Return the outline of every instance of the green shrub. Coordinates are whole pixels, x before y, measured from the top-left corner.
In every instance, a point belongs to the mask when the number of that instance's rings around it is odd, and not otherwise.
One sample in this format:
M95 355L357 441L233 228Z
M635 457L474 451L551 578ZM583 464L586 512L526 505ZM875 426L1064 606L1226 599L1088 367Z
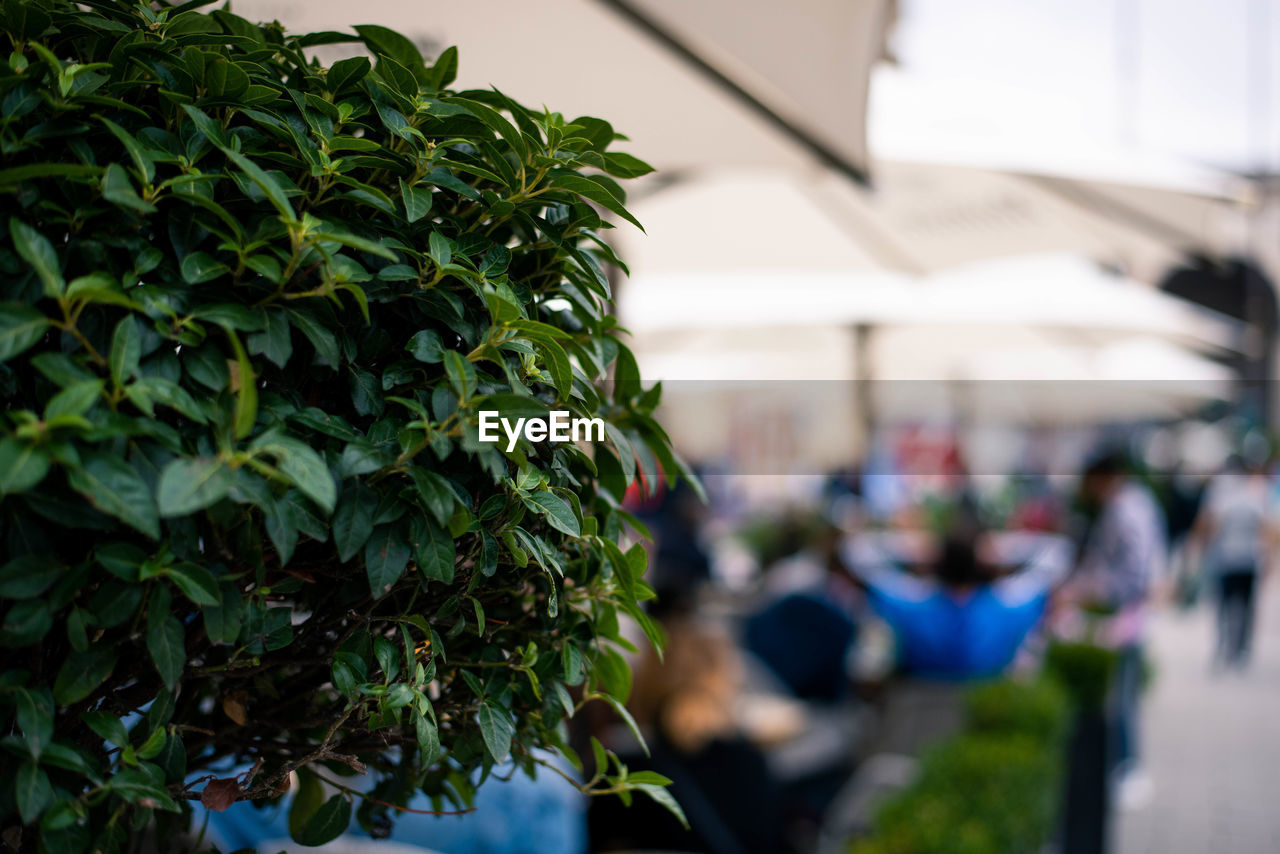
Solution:
M1034 854L1047 841L1058 803L1057 780L1059 757L1036 739L1023 735L966 734L944 744L925 758L920 782L901 797L891 801L877 817L876 829L891 851L908 854Z
M1102 707L1110 687L1113 675L1118 664L1118 655L1114 650L1088 643L1056 640L1046 649L1045 662L1046 671L1063 686L1069 696L1080 707L1097 709Z
M652 413L659 391L644 389L608 308L610 251L598 207L629 220L617 181L650 171L640 160L609 148L618 136L606 121L524 108L496 91L453 92L454 50L427 64L407 39L381 27L297 36L223 12L112 0L4 0L0 16L12 50L0 71L1 238L0 383L7 408L0 443L1 706L15 720L0 757L0 826L49 852L116 851L155 817L163 840L186 824L186 800L202 797L209 808L278 797L293 770L303 775L290 826L297 840L316 845L347 827L354 803L366 829L382 822L390 809L345 789L322 803L318 782L368 767L376 800L400 806L422 791L441 807L470 805L474 783L507 756L532 775L542 748L567 752L563 722L587 701L622 702L630 687L618 616L644 618L644 550L617 546L629 516L618 506L637 469L682 471ZM551 408L607 419L608 442L589 447L521 441L514 450L477 442L477 411L544 416ZM666 800L655 774L627 781L600 763L591 790L635 788ZM305 51L338 41L360 41L373 54L320 67Z
M1065 735L1069 721L1068 697L1056 681L1044 677L1030 683L1004 679L977 686L968 692L966 699L966 727L970 732L1016 735L1024 735L1043 745L1060 744Z
M889 799L874 817L872 838L853 842L851 854L1036 854L1050 838L1059 806L1064 749L1063 742L1069 708L1061 689L1046 680L1026 685L1009 679L977 687L968 694L966 724L963 733L937 746L924 757L916 783Z

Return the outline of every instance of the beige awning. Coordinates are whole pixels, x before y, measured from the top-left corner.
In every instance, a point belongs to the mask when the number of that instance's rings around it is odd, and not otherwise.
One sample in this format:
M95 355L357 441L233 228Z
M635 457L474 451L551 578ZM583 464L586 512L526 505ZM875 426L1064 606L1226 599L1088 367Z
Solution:
M865 118L870 69L882 53L891 0L575 0L468 0L444 5L416 0L236 0L235 11L242 16L278 19L294 30L346 30L366 22L391 27L417 41L428 56L451 44L459 47L459 87L496 87L523 104L550 108L571 117L597 115L631 138L628 150L670 175L711 165L799 167L819 162L818 149L857 172L867 165ZM777 117L769 120L730 89L735 86ZM714 71L696 67L671 44L682 46Z
M623 254L636 272L686 272L706 270L807 270L837 272L875 270L924 275L990 260L1041 253L1076 253L1151 283L1189 252L1221 253L1229 249L1229 228L1246 203L1226 185L1140 185L1094 177L1049 176L927 162L875 161L873 187L867 190L822 170L714 170L638 199L632 207L648 234L620 232Z

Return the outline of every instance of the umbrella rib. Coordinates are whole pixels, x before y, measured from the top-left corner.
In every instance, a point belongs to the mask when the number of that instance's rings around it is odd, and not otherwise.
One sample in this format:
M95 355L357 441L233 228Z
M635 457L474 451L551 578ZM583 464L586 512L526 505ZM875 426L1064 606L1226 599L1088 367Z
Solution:
M1120 201L1089 190L1077 183L1055 180L1050 177L1021 172L1023 178L1057 197L1114 221L1133 226L1159 241L1173 243L1184 252L1204 249L1204 242L1200 237L1152 217Z
M856 201L836 198L816 181L804 181L799 183L799 189L816 205L828 215L837 227L866 252L887 267L920 277L930 271L898 243L889 232L858 206L864 202L860 199Z
M808 131L785 117L704 58L672 32L641 10L629 0L597 0L603 5L609 8L709 79L809 152L818 161L862 186L871 186L869 175L865 169L852 162Z

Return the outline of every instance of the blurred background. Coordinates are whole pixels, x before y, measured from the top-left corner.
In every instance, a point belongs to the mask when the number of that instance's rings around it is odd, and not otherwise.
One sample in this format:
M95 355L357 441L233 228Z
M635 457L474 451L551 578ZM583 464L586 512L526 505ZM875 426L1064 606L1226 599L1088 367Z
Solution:
M1280 6L1276 0L479 0L445 5L403 0L237 0L235 11L303 30L379 23L407 33L430 55L457 44L462 88L495 86L521 102L607 118L658 171L632 183L627 204L646 229L610 232L631 274L607 270L645 381L663 381L663 423L706 490L654 484L629 507L651 534L649 580L671 641L664 661L637 653L631 709L654 746L647 760L610 719L581 721L582 729L669 778L693 825L688 832L645 805L579 804L552 780L509 784L484 818L422 824L396 842L447 852L588 850L954 852L1268 852L1280 850L1280 597L1266 579L1276 545L1277 301L1280 258ZM520 832L512 803L542 815L537 832Z

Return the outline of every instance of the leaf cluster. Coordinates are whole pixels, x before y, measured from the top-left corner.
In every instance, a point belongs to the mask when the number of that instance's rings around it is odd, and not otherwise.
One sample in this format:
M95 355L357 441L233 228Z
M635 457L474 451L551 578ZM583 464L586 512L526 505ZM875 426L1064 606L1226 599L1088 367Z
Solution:
M290 827L300 843L323 843L356 819L375 830L419 792L444 809L470 806L476 785L505 759L532 775L545 749L570 756L565 721L590 700L622 706L630 686L619 617L630 614L657 641L644 610L644 549L618 545L637 524L620 506L628 486L684 472L652 414L661 391L644 387L609 308L609 267L624 269L602 236L612 217L632 221L619 181L650 171L641 160L611 148L620 137L605 120L528 109L495 90L453 91L457 54L450 48L429 64L407 38L380 27L299 36L194 2L171 6L110 0L4 0L0 20L10 50L0 70L0 388L6 404L0 438L0 704L14 719L0 756L0 826L47 852L116 851L154 819L180 826L202 791L209 806L280 797L292 771L303 775ZM607 443L482 445L475 426L485 408L525 417L557 409L606 420ZM324 67L307 52L334 42L359 42L368 52ZM590 777L600 790L624 791L625 770ZM327 801L316 796L320 775L341 786ZM370 781L338 778L367 769Z

